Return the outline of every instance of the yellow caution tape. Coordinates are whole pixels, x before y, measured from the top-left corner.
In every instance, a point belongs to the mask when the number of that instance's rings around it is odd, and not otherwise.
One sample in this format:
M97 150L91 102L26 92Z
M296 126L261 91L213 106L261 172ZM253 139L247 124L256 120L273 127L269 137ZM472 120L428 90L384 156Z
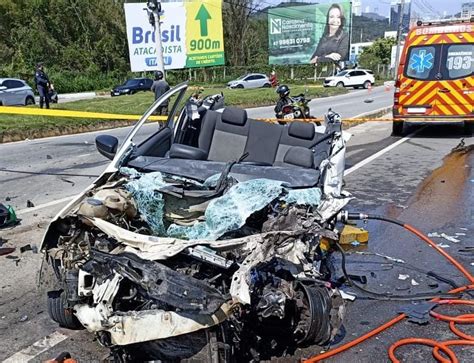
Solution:
M46 109L22 107L12 107L0 106L0 114L14 114L19 115L42 116L61 117L102 119L123 120L138 120L142 115L132 115L81 111L54 109ZM257 118L256 120L273 123L282 122L291 122L295 121L312 122L322 122L323 118L297 119L287 119L265 118ZM343 120L343 123L375 121L388 121L390 122L395 121L391 118L352 118ZM167 116L150 116L148 120L155 121L163 121L167 120Z
M64 117L83 118L104 119L127 120L138 120L142 115L134 115L118 114L94 112L68 110L50 109L29 108L21 107L8 107L2 106L0 109L0 114L13 114L20 115L43 116ZM150 116L149 120L156 121L166 120L168 116Z

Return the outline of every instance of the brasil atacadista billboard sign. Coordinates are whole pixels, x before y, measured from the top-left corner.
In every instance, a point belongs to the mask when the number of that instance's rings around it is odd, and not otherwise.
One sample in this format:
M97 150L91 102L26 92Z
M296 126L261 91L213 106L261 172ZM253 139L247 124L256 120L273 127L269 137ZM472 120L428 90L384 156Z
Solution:
M224 47L222 21L222 0L204 0L202 1L193 1L162 3L162 13L160 17L161 37L165 69L174 69L224 65ZM149 23L146 8L146 3L124 3L131 68L131 72L152 71L157 69L156 43L154 27Z
M287 64L302 64L328 62L347 61L349 57L351 18L351 4L348 0L335 3L272 8L268 10L269 63L278 65Z

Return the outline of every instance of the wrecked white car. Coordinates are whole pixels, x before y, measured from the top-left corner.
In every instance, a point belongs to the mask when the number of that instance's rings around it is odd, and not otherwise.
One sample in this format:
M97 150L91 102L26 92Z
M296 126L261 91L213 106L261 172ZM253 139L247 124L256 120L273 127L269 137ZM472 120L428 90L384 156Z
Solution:
M267 123L248 118L245 110L228 107L216 110L223 101L218 95L207 99L209 106L177 108L188 86L184 83L176 87L155 102L136 125L119 148L116 137L101 135L96 140L99 151L113 160L104 173L87 189L59 213L49 227L42 244L45 259L56 275L59 288L48 293L50 317L65 328L84 328L97 335L99 341L108 347L117 361L140 361L157 360L175 362L197 359L214 362L257 361L290 353L300 346L328 343L338 333L344 314L344 303L338 288L332 283L330 257L333 242L339 239L335 217L351 198L341 190L344 166L345 142L338 114L328 113L325 127L296 121L286 125ZM168 120L141 142L134 143L139 130L162 102L172 96L176 97Z

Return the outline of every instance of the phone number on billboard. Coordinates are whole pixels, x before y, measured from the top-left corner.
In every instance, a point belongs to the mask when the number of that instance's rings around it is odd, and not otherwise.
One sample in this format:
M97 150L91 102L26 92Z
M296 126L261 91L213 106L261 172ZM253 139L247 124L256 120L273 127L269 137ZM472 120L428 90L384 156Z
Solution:
M283 39L274 41L273 44L274 46L283 45L288 45L303 44L307 44L311 42L311 38L307 37L309 38L301 38Z

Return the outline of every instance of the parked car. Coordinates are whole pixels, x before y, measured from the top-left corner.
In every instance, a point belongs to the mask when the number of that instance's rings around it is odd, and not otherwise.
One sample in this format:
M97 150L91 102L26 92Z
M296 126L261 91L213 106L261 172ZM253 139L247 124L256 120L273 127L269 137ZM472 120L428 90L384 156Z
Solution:
M153 81L147 78L137 78L133 79L128 79L123 85L115 86L111 91L111 96L130 95L140 91L150 91Z
M338 73L334 76L328 77L324 80L324 87L341 87L368 88L374 84L375 80L372 70L358 69L352 70L344 70Z
M35 104L35 101L33 89L24 81L19 79L9 78L0 78L0 104L5 106L10 105L30 105Z
M229 82L227 85L230 88L259 88L263 87L267 88L271 87L271 83L269 79L265 74L256 73L247 74L242 76L235 80Z

